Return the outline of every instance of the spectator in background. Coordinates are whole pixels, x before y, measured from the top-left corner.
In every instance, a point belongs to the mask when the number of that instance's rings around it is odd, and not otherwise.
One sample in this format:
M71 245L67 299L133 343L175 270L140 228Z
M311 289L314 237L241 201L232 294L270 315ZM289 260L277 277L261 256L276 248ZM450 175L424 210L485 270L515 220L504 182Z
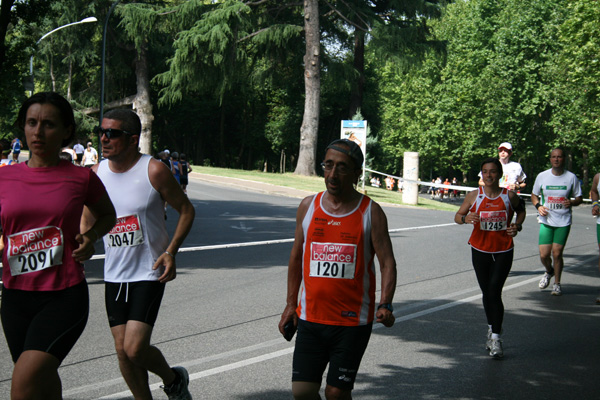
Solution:
M394 186L395 180L390 176L386 176L385 180L386 184L386 189L392 191Z
M19 163L18 158L22 147L22 143L20 139L16 137L15 137L12 142L12 146L13 162L15 163Z
M442 189L444 194L445 194L448 199L450 196L450 189L446 187ZM450 182L448 178L446 178L443 183L445 185L450 185Z
M526 186L525 180L526 176L520 164L509 160L512 155L512 144L505 142L498 147L499 159L503 168L503 174L500 180L500 187L505 187L511 190L518 191ZM480 180L478 185L483 186L483 181L481 178L481 173L479 173Z
M166 149L159 153L159 157L160 161L164 163L169 169L170 170L172 170L172 164L170 158L170 151L167 149Z
M459 197L459 191L455 189L451 192L453 195L454 198ZM457 186L458 184L456 176L455 178L454 176L451 184L454 186Z
M182 171L181 166L179 160L179 155L177 152L173 152L171 156L172 172L178 184L181 184L181 179Z
M7 166L5 165L10 165L14 162L8 158L9 155L11 151L11 145L9 141L5 139L1 139L0 142L0 167Z
M180 184L184 193L188 194L187 193L186 189L188 184L188 176L189 172L193 172L191 166L188 161L187 163L186 156L183 152L179 158L181 170Z
M62 149L61 155L61 159L67 159L62 157L62 153L64 153L69 154L69 158L68 160L74 164L78 165L77 160L77 155L75 151L69 147L67 146Z
M82 166L90 168L94 165L98 163L98 154L96 150L92 147L92 142L88 142L87 145L86 149L84 150L83 157L81 162Z
M81 165L82 163L83 156L85 149L83 145L81 144L80 140L77 140L77 141L73 147L73 151L74 150L76 155L77 165Z

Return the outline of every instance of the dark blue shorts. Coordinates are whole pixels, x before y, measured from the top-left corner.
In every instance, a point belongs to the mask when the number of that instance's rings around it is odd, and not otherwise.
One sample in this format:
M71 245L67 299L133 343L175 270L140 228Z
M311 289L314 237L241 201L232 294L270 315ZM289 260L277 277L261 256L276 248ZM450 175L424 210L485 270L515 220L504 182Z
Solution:
M353 389L360 363L369 341L372 329L372 324L351 327L327 325L298 320L298 329L293 360L293 366L292 381L311 382L321 382L323 374L329 363L329 368L326 381L328 385L344 390L349 390Z

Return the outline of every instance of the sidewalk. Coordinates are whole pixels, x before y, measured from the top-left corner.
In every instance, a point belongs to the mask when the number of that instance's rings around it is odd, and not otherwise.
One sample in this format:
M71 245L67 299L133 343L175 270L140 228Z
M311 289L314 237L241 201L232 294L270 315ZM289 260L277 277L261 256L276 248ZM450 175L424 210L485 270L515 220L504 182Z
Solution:
M289 197L302 198L316 193L313 192L302 190L249 180L205 174L195 172L191 172L189 177L202 181L222 186L234 187L239 189L252 191L269 194L279 195Z

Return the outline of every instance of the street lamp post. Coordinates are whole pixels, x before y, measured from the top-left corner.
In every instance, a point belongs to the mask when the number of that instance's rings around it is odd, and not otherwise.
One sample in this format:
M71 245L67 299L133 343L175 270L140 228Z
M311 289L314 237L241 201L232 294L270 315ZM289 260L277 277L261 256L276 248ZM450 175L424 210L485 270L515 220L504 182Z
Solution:
M70 23L59 27L43 35L36 43L37 45L44 39L57 31L67 27L85 23L97 22L97 17L88 17L76 22ZM30 66L29 70L31 79L31 86L34 82L33 75L33 60L34 56L32 55L30 58ZM31 95L33 91L33 87L32 87L29 94Z
M106 38L108 27L109 19L115 7L119 4L121 0L116 0L112 5L107 15L106 15L103 33L102 47L101 70L101 80L99 112L99 125L101 125L103 117L104 111L105 85L105 66L106 62L105 58L106 50ZM101 138L101 132L99 135L99 141Z

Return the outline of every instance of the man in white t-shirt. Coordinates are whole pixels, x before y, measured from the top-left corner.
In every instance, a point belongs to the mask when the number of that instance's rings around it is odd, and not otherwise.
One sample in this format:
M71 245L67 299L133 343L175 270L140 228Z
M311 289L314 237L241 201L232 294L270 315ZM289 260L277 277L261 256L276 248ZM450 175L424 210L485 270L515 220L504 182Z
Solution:
M550 158L552 168L542 172L537 176L531 194L531 201L538 211L540 224L539 239L539 249L541 261L546 271L539 283L539 289L545 289L549 285L551 277L555 276L555 282L551 294L557 296L562 295L561 284L561 275L563 267L563 253L570 230L572 219L572 207L581 204L583 200L580 182L576 175L564 169L565 155L562 149L553 149Z
M511 190L518 191L526 186L525 179L526 179L526 175L523 170L521 165L517 162L510 161L510 157L512 156L512 145L507 142L502 142L498 148L499 158L503 168L503 175L501 178L499 183L500 187L505 187ZM478 185L483 186L483 182L481 179L481 173L479 173L480 180Z

